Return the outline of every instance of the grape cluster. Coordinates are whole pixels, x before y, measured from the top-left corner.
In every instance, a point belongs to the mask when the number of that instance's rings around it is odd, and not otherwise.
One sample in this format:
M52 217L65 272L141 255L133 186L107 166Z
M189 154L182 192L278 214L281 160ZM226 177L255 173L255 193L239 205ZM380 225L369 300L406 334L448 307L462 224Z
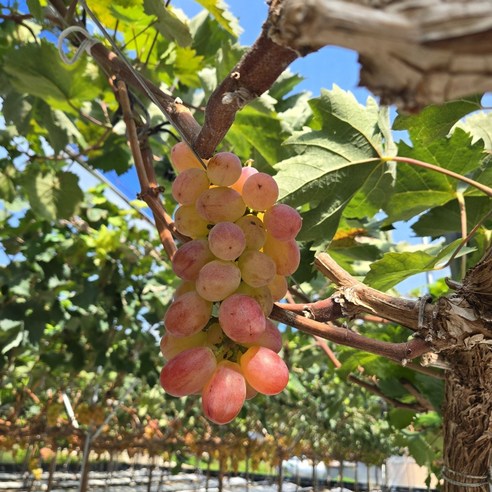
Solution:
M206 170L185 143L179 143L172 148L171 159L177 175L172 187L172 195L179 205L175 212L175 225L178 231L191 239L180 246L172 260L172 269L182 280L164 317L165 333L160 343L161 351L167 362L161 372L160 381L166 392L174 396L201 394L203 412L208 419L219 424L227 423L236 417L245 401L259 393L273 395L283 390L287 384L289 376L287 367L278 354L282 346L281 332L268 317L275 301L282 299L287 291L286 276L293 274L299 265L300 253L295 238L302 225L300 214L290 206L276 203L279 191L274 178L249 166L243 167L239 158L231 152L219 152L206 162Z

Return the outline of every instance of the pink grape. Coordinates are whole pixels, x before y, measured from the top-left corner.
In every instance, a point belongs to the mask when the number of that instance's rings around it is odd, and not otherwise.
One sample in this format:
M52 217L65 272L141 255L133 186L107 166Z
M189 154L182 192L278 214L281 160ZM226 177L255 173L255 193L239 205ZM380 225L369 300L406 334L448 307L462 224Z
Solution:
M225 360L220 362L212 376L203 389L202 394L202 406L204 414L211 421L218 424L225 424L233 420L239 413L244 403L246 396L246 382L240 368L239 364Z
M257 391L250 385L249 385L246 380L246 400L250 400L254 398L258 393L258 391Z
M245 346L251 346L256 345L268 348L277 353L282 349L282 334L278 328L271 320L267 318L266 320L265 331L252 343Z
M267 395L274 395L279 393L284 389L288 382L289 378L289 372L287 367L283 360L275 352L268 348L259 346L253 346L246 351L240 358L240 363L244 376L249 384L260 393Z
M192 168L204 169L202 165L196 156L188 145L184 142L179 142L172 147L170 155L171 162L173 166L177 173L179 173L187 169Z
M291 275L296 271L300 263L300 252L299 247L295 240L284 241L280 241L267 234L267 238L263 250L265 253L273 259L276 265L277 274L286 276Z
M246 246L247 249L253 249L258 250L263 247L266 239L266 233L263 221L256 216L251 214L247 214L242 217L236 221L236 225L238 225L242 230L245 236Z
M225 187L215 187L203 192L198 199L196 203L196 207L197 211L207 222L215 224L219 222L234 222L240 218L246 212L246 206L240 194L231 188Z
M211 349L207 347L196 347L183 351L166 363L160 374L160 384L168 394L179 397L199 393L212 376L217 366L216 359Z
M258 302L265 316L268 316L271 312L273 308L273 300L272 295L268 286L264 286L256 288L254 288L243 282L242 281L235 293L239 294L243 294L253 298Z
M208 238L209 246L210 249L213 254L220 259L225 260L234 260L238 258L244 250L246 246L246 239L243 231L239 226L231 222L219 222L210 230Z
M287 293L288 289L288 284L285 276L276 274L273 280L267 285L272 295L273 301L277 302L284 298Z
M208 233L208 222L200 215L198 213L194 205L181 205L176 209L174 217L175 226L178 231L185 236L195 239L201 237L205 237Z
M278 199L279 191L278 186L273 177L265 173L257 173L250 176L245 182L242 191L242 196L247 207L257 211L263 211L273 206Z
M238 265L241 271L242 280L252 287L260 287L268 285L272 281L276 274L276 265L273 259L264 253L254 250L246 250L240 257L238 261Z
M188 292L196 290L195 289L195 283L191 281L181 281L174 292L173 296L173 300L177 299L182 295Z
M247 166L242 168L241 175L237 181L230 186L233 189L241 193L245 182L251 175L258 173L257 169L251 166Z
M239 268L232 262L228 262L220 260L213 260L202 267L198 275L196 282L196 292L203 298L212 302L221 301L231 294L239 287L241 280L241 274Z
M256 300L248 296L241 294L234 294L222 301L219 310L219 322L225 334L234 341L241 343L247 343L251 342L260 336L265 331L266 320L260 305Z
M223 331L218 322L211 324L208 328L206 332L206 344L210 346L219 344L223 341L225 336Z
M184 337L193 335L203 329L207 324L212 313L212 304L203 298L196 292L193 291L184 294L172 303L166 312L164 319L164 324L168 333L176 337Z
M173 183L171 189L173 198L179 203L183 205L194 205L200 195L209 188L210 183L205 169L191 168L185 170L177 176Z
M287 241L295 238L302 226L302 219L299 213L293 208L288 205L282 204L277 204L265 211L263 219L266 228L270 235L276 239L282 241Z
M213 259L213 256L209 249L207 239L196 239L185 243L179 247L172 260L172 267L175 274L184 280L190 281L194 281L197 279L200 269L207 263Z
M221 186L229 186L236 182L241 177L242 165L240 159L234 154L230 152L219 152L210 159L207 166L207 171L208 177L213 184Z
M176 337L167 332L165 333L160 342L160 350L165 359L170 360L180 353L187 349L206 345L207 339L207 335L204 331L200 331L190 336L184 337Z

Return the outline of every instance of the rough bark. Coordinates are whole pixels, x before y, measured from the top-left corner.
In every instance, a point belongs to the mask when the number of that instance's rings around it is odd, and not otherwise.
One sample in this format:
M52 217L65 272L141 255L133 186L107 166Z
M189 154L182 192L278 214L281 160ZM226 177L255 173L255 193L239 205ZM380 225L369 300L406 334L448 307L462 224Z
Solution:
M429 3L416 0L277 0L272 2L270 36L276 43L293 49L303 55L327 45L341 46L355 50L360 54L361 72L360 83L381 97L383 103L396 104L407 110L416 110L424 106L492 90L492 12L490 0L437 0Z
M337 285L338 291L331 297L342 306L342 315L350 317L358 316L362 313L371 313L397 322L412 329L432 347L433 351L422 358L428 363L446 368L446 394L443 411L444 419L444 492L489 491L490 469L492 462L492 257L491 249L478 264L468 272L462 283L453 294L439 299L434 303L406 301L399 303L393 298L363 285L344 271L326 254L318 255L316 266ZM309 313L309 305L303 305L303 312ZM421 400L422 407L428 407L427 402Z
M469 491L488 492L489 471L492 461L492 352L489 346L481 345L467 351L458 351L448 358L452 361L452 369L447 371L445 404L443 409L444 425L444 463L443 476L445 480L443 492L462 492Z

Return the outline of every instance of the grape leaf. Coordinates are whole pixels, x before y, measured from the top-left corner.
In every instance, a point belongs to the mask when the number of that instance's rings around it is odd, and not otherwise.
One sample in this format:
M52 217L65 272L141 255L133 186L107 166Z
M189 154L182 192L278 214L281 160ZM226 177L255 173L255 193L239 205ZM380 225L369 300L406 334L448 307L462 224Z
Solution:
M298 239L304 240L324 238L328 239L334 232L344 208L357 191L363 186L367 179L377 166L383 166L379 158L383 153L383 138L378 125L380 111L374 100L368 99L366 108L360 105L352 94L343 91L336 86L330 91L323 90L320 97L310 101L314 116L312 127L296 133L285 143L298 154L279 163L275 166L278 171L276 178L280 191L280 200L293 206L299 206L307 202L311 202L311 208L303 216L304 224Z
M36 118L42 122L46 129L48 134L48 140L56 153L62 151L70 143L77 142L82 146L87 145L83 137L75 125L69 118L65 112L54 109L52 110L47 104L40 100L36 107Z
M175 41L179 45L183 47L191 45L192 39L188 23L178 17L171 7L166 7L162 0L144 0L144 9L145 13L156 16L158 20L155 26L158 31L167 39Z
M59 107L61 101L81 102L94 99L98 96L99 89L92 78L85 73L85 64L81 62L68 66L62 62L55 46L44 39L38 44L31 44L22 46L8 53L4 60L4 70L12 77L16 92L34 95L44 100L49 104ZM68 109L66 105L59 109Z
M232 14L228 8L227 4L222 0L196 0L197 2L210 12L210 13L223 28L231 34L237 37L242 31L239 25L238 19Z
M83 194L78 184L78 177L72 173L63 171L58 173L36 174L31 174L25 178L25 187L32 209L36 215L49 220L55 220L61 218L69 218L75 211L78 205L83 200Z
M481 96L475 96L464 100L454 101L446 103L442 105L432 105L425 108L417 115L398 115L394 122L393 127L394 130L408 130L412 141L424 145L428 145L437 139L440 139L447 136L455 124L466 115L481 108L480 100Z
M102 148L90 153L89 164L93 167L95 167L104 171L110 171L114 170L119 176L128 170L131 164L131 157L126 144L126 138L120 135L112 134L106 139Z
M460 244L461 240L457 240L447 245L434 254L435 248L431 248L427 251L399 252L392 252L384 254L382 258L372 263L371 267L364 280L364 283L378 290L385 291L393 287L410 276L432 270L436 267L445 263ZM459 257L474 250L474 248L462 248L456 257Z
M203 56L196 54L195 50L189 47L177 47L176 48L176 60L174 64L174 69L176 75L185 86L198 87L200 84L198 73L203 67Z
M391 408L389 411L388 418L391 425L398 429L403 429L412 423L416 413L416 411L414 410L403 408Z
M455 199L442 206L433 208L421 216L412 226L413 231L418 235L422 237L428 236L433 237L437 237L449 234L455 232L461 232L461 221L459 205ZM467 218L469 229L479 222L491 208L491 200L486 197L466 197L465 201Z
M28 7L30 13L38 20L43 20L43 12L42 7L39 1L40 0L26 0L26 3Z
M262 111L252 106L246 106L242 111L237 114L234 124L228 135L228 140L234 147L238 154L245 155L250 155L255 158L255 153L269 165L272 166L279 161L282 150L280 144L279 136L282 132L280 121L274 113ZM255 167L261 167L261 162L256 162Z
M458 180L446 176L435 171L406 164L398 164L398 177L393 195L389 199L384 209L388 216L387 224L398 220L406 220L430 208L443 205L447 202L455 198L457 189L462 186ZM399 155L424 161L455 172L464 176L479 167L483 157L483 145L481 141L472 145L470 136L460 129L456 129L449 138L443 138L424 144L420 144L413 148L401 141L399 145Z

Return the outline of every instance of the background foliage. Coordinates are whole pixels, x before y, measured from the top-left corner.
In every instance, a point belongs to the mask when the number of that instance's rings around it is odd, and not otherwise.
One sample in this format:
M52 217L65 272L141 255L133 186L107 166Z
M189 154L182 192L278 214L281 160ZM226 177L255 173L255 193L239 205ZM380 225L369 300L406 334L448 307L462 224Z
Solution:
M178 400L165 396L156 383L162 363L158 348L162 317L176 282L140 201L123 204L109 195L104 185L88 188L83 167L132 180L132 164L119 109L109 83L88 55L69 66L61 61L56 45L60 30L54 11L42 0L0 4L0 93L3 119L0 128L0 379L0 448L27 446L40 434L45 446L79 448L86 430L100 424L112 407L106 404L121 398L131 383L135 387L94 446L104 449L146 449L150 454L179 449L192 454L215 449L217 430L202 420L195 398ZM253 159L260 170L276 175L284 202L299 208L303 216L301 269L291 280L295 289L316 300L331 293L331 287L312 267L314 252L327 249L342 266L375 288L392 291L402 279L443 265L465 234L482 220L461 261L452 263L453 277L460 279L465 268L476 263L491 242L490 199L476 189L434 171L392 161L395 156L423 160L492 186L492 125L479 96L390 121L389 112L370 97L364 106L337 86L315 98L294 91L301 78L287 71L269 91L241 111L220 149L233 151L244 160ZM322 460L334 458L380 463L388 453L407 449L420 463L433 465L439 460L442 382L376 356L341 347L333 348L343 366L336 370L309 336L286 329L283 352L292 374L287 391L275 398L251 400L238 419L220 434L222 446L235 449L239 460L246 457L239 435L248 440L250 429L272 437L263 442L278 447L273 464L296 453ZM205 10L190 20L179 9L156 0L115 0L89 3L134 66L155 83L194 107L196 120L203 121L203 103L246 50L237 41L239 26L220 0L199 1ZM174 175L167 155L178 136L141 94L134 94L134 103L151 127L151 144L167 210L172 211L169 189ZM411 333L399 325L366 321L349 327L382 340L405 341ZM407 220L415 237L436 240L428 245L393 244L390 230ZM68 393L83 428L75 433L59 398ZM348 382L354 374L378 388L378 397ZM447 293L444 281L430 287L434 297ZM253 463L269 455L259 443ZM404 130L404 139L394 143L391 130ZM67 42L63 48L70 57L74 50ZM89 28L97 39L101 35L89 22ZM96 406L103 415L94 421Z

